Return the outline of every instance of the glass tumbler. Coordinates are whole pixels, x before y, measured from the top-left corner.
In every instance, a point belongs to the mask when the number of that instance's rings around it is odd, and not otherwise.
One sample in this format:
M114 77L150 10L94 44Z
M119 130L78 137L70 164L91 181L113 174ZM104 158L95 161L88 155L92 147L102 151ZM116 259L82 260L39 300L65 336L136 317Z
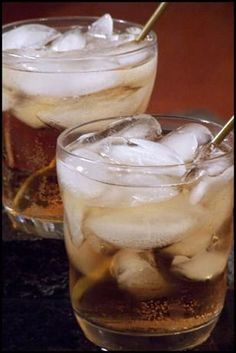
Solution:
M62 237L62 230L63 208L58 186L55 165L56 141L59 134L66 128L99 118L105 118L113 116L141 113L146 110L152 91L156 73L157 63L157 44L155 32L151 32L147 40L138 45L120 47L119 51L107 50L80 55L72 51L68 53L46 55L46 47L42 52L35 50L7 50L3 51L3 194L3 202L6 210L16 228L45 237ZM48 26L63 33L74 28L79 28L82 32L87 31L90 26L97 18L93 17L59 17L57 18L46 18L15 22L3 26L3 35L8 31L21 26L31 24ZM143 26L121 20L113 20L114 32L125 32L127 28L134 26L139 28Z
M200 344L208 338L214 327L223 308L227 285L227 263L232 241L233 177L232 132L226 139L229 149L219 156L211 157L184 165L152 165L148 166L117 164L97 158L94 152L102 139L106 142L115 131L107 129L109 124L117 122L121 117L98 120L68 129L59 136L57 147L57 170L64 207L64 234L70 269L69 273L70 295L75 316L86 337L100 347L110 350L180 350L190 348ZM213 122L191 118L155 115L165 133L190 123L197 123L208 128L215 135L222 126ZM186 168L186 175L192 176L176 180L164 177L178 174L181 168ZM76 150L77 145L85 138L84 148ZM224 165L228 165L223 172L218 170ZM215 170L212 176L208 175L209 170ZM92 142L90 152L86 147ZM106 144L103 153L107 153Z

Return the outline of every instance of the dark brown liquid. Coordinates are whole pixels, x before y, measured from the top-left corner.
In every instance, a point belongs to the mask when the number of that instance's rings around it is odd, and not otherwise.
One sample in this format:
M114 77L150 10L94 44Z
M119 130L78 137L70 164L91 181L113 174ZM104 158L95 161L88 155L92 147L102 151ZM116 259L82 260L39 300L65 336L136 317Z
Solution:
M45 173L41 173L38 177L34 177L41 169L48 166L55 157L56 145L57 138L61 131L53 127L33 128L27 125L6 111L3 115L3 154L4 186L4 202L6 206L15 211L28 216L52 218L61 219L63 210L57 179L55 167L51 168L50 172ZM32 177L28 187L23 188L26 182L31 175ZM15 198L20 189L23 193L18 197L17 202Z
M223 305L226 287L226 278L225 274L221 274L217 279L207 282L194 282L179 280L176 292L167 297L145 300L140 300L131 295L127 292L119 289L115 280L110 277L101 279L85 292L78 302L73 301L73 308L78 316L98 325L109 329L120 330L126 332L158 333L165 332L175 332L196 327L208 322L219 314ZM70 285L73 293L74 286L82 276L71 265L70 270Z

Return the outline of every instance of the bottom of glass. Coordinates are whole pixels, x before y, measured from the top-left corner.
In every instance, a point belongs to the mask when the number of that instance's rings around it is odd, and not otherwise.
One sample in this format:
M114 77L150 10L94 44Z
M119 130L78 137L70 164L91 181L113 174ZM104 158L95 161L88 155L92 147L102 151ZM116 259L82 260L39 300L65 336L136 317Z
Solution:
M61 221L44 219L20 215L15 212L7 207L5 208L14 228L20 231L37 236L45 238L59 239L63 239L63 222Z
M125 350L132 351L176 351L194 348L195 347L201 344L208 339L218 320L218 316L205 324L190 330L179 332L174 332L166 334L147 334L143 335L138 333L134 334L110 330L93 324L81 318L76 313L76 318L87 339L101 348L108 350L121 351Z

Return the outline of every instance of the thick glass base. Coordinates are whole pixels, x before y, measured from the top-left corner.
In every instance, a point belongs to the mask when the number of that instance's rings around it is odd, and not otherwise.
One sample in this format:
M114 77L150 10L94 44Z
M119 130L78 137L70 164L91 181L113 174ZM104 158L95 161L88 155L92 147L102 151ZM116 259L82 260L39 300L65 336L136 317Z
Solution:
M59 239L63 239L63 222L58 220L50 220L20 215L15 212L11 209L5 207L5 208L14 228L20 231L40 237L46 238Z
M129 351L178 351L192 348L201 344L207 340L215 326L218 319L218 316L209 322L193 329L180 332L176 332L165 334L153 334L127 333L111 330L92 324L76 315L77 320L86 337L96 345L104 349L118 351L128 350Z

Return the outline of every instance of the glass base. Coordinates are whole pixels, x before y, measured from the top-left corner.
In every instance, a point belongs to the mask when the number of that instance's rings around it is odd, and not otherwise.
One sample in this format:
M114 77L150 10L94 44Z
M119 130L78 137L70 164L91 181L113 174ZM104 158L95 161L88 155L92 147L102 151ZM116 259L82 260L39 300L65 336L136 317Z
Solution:
M7 207L4 207L11 221L13 226L16 230L20 231L40 237L46 238L57 239L63 239L64 235L63 234L63 222L58 220L50 220L32 217L29 217L24 215L20 215L15 212Z
M138 333L134 334L115 331L94 325L76 315L77 320L86 337L93 343L101 348L109 350L120 351L126 350L131 351L178 351L192 348L201 344L208 339L216 324L218 319L218 316L209 322L193 329L180 332L176 332L156 335L156 334L149 335L149 334L142 335Z

